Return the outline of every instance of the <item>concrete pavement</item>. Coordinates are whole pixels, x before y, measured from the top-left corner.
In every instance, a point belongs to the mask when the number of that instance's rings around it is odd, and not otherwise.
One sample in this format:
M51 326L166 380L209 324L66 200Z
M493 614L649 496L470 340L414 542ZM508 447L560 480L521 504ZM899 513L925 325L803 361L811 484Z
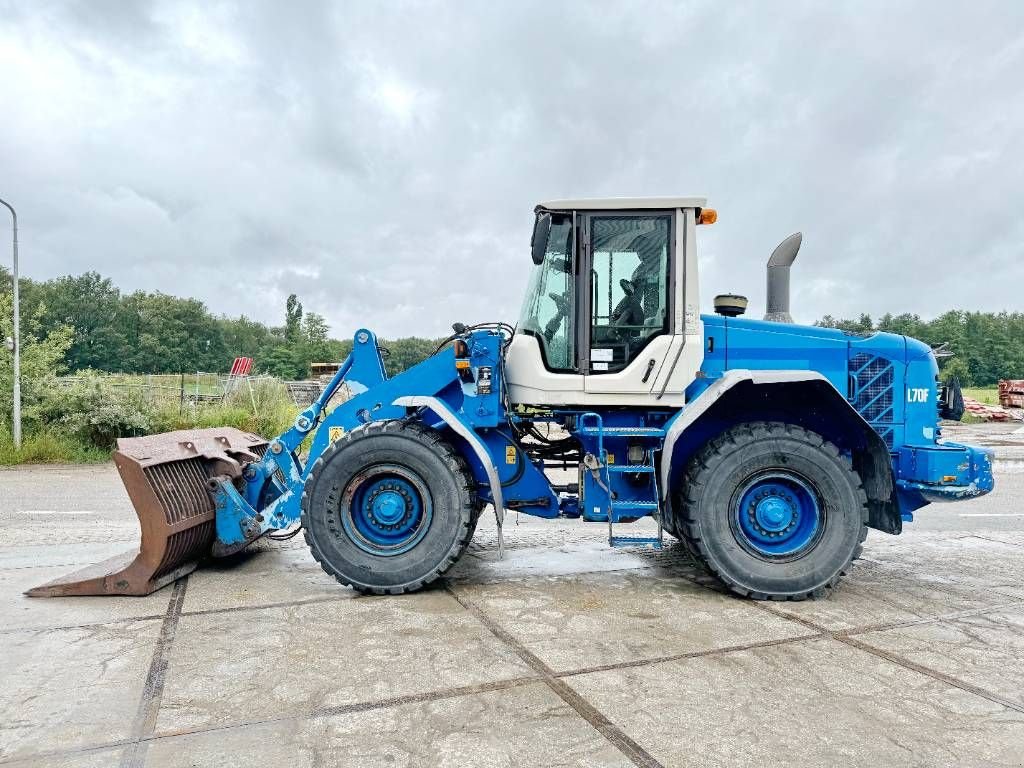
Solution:
M608 549L603 526L509 517L504 561L496 561L494 524L486 516L468 553L441 587L403 597L359 597L324 575L299 540L258 544L255 551L203 569L147 598L27 599L21 590L129 547L137 534L132 510L112 467L18 469L0 472L0 712L0 765L27 766L499 766L1024 765L1024 521L1023 488L1012 445L1002 447L995 494L969 503L926 508L900 538L871 532L862 558L831 598L800 603L759 604L724 594L675 543L664 551Z

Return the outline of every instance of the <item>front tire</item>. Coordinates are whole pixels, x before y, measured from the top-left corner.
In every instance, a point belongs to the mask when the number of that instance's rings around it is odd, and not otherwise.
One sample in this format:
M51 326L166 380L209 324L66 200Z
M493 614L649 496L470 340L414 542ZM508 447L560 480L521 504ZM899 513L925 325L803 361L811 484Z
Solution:
M312 554L326 572L362 593L395 594L419 590L445 573L463 554L475 527L478 502L472 477L464 461L439 433L412 422L390 421L369 423L346 434L332 444L315 463L306 482L301 502L304 535Z
M735 426L707 444L689 463L683 485L675 496L676 528L710 571L735 593L759 599L798 600L820 595L837 584L840 577L860 553L867 532L868 504L859 476L837 447L817 434L795 425L773 422L756 422Z

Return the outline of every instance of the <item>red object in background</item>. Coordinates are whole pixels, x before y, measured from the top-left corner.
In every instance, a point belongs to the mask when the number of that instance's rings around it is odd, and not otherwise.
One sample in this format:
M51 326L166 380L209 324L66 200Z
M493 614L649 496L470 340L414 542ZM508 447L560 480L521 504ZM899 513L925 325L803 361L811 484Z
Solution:
M251 371L253 363L253 358L245 357L239 357L234 360L230 373L231 376L247 376Z
M1013 407L1024 408L1024 380L1001 380L998 382L1000 406L1008 407Z
M1001 421L1008 420L1011 414L1001 406L997 405L987 405L979 402L969 397L964 397L965 408L967 412L981 419L988 421Z

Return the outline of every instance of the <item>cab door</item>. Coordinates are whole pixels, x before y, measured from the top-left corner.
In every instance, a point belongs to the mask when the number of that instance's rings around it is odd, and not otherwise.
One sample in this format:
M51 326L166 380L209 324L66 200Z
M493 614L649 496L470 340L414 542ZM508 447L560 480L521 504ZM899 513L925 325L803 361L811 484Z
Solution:
M593 212L583 216L583 262L586 288L580 302L581 360L585 391L589 393L649 393L672 346L672 331L676 300L673 267L675 260L675 211L639 211L624 213Z

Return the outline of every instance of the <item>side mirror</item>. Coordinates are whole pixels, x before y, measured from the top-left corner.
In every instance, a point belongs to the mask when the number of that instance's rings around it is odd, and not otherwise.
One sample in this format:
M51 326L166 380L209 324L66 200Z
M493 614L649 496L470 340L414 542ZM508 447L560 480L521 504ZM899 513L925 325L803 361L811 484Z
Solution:
M551 213L543 212L537 215L531 241L531 247L533 263L539 265L543 263L552 227Z

